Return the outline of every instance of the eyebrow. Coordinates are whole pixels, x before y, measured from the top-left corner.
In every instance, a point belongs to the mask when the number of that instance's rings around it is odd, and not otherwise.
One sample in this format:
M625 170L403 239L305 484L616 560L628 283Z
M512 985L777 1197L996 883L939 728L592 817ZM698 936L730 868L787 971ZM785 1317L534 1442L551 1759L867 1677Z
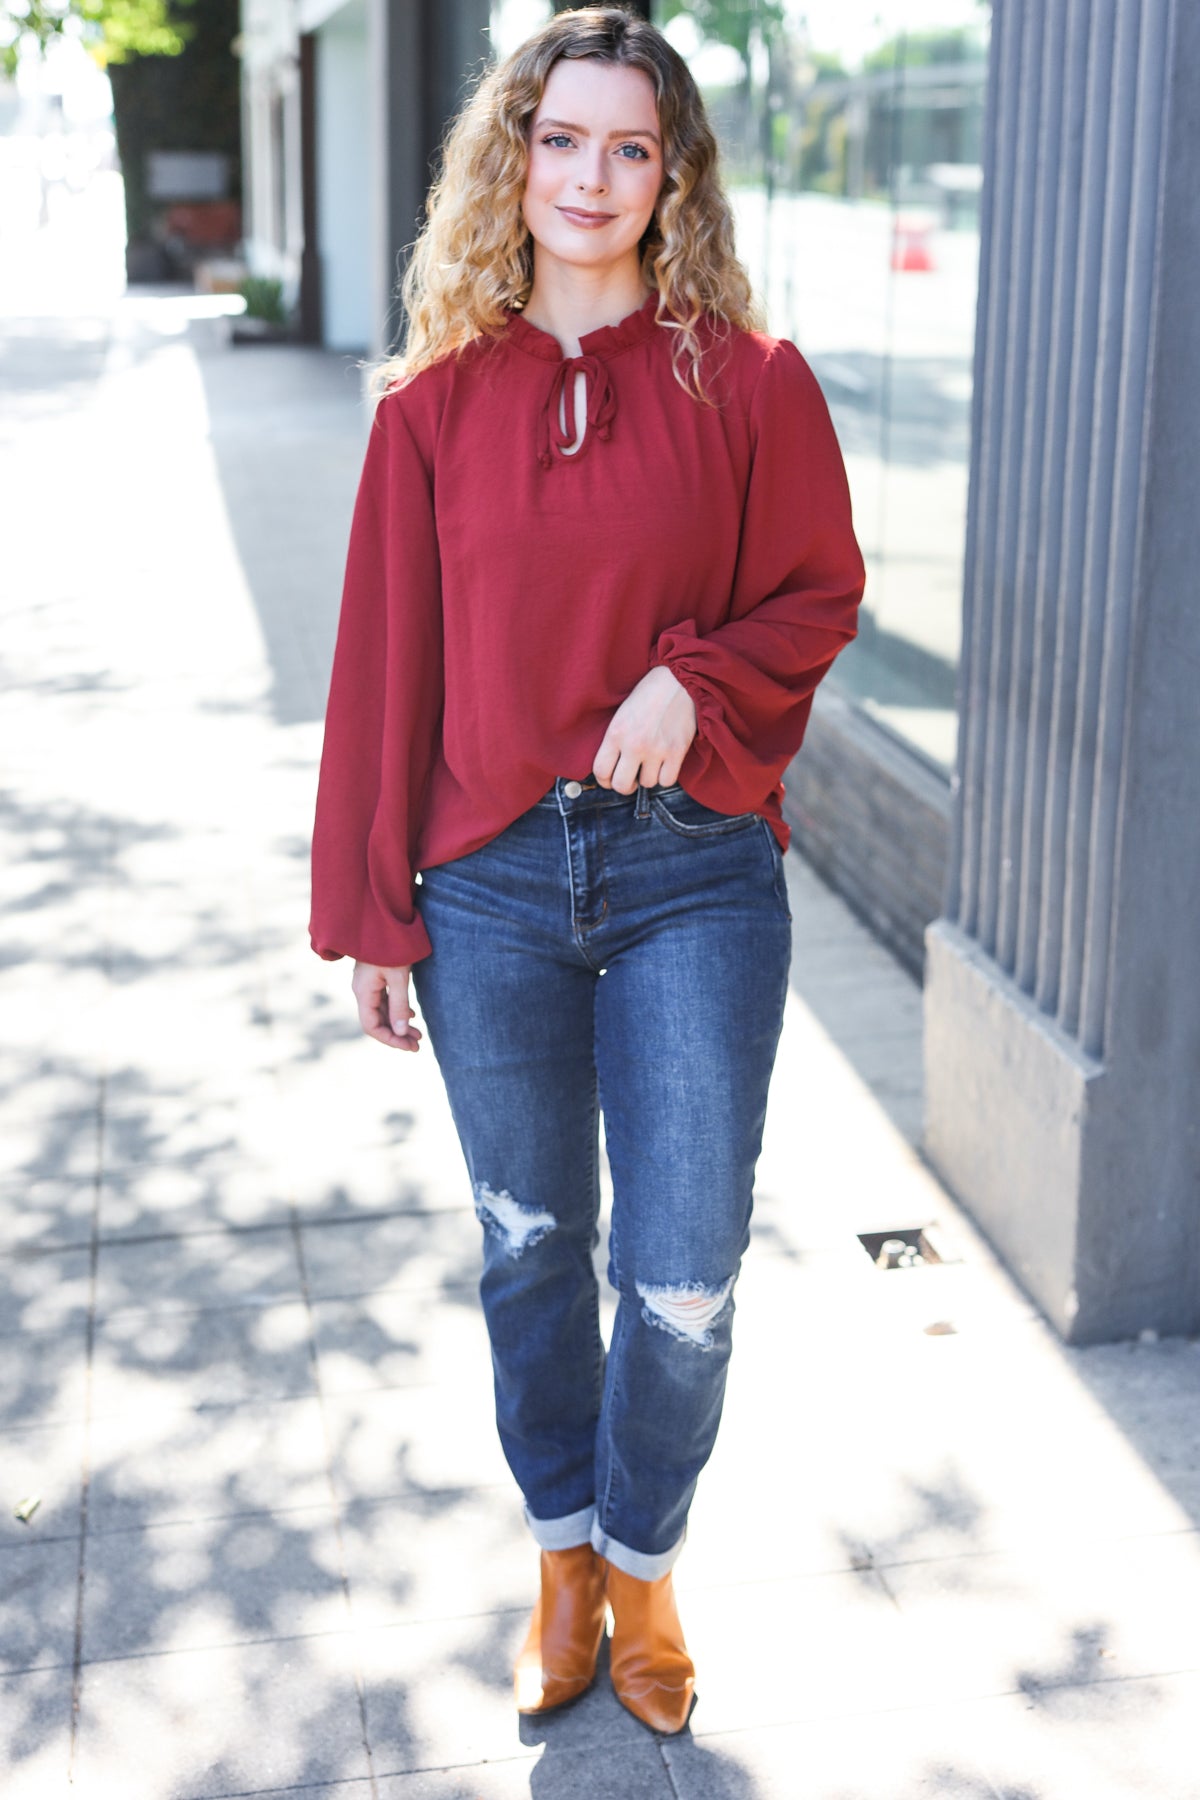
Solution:
M585 127L563 120L548 118L539 120L535 128L542 129L552 126L564 127L581 135L590 135ZM608 133L609 138L622 138L641 137L648 138L656 144L660 141L657 134L652 131L633 129L629 130L615 130Z

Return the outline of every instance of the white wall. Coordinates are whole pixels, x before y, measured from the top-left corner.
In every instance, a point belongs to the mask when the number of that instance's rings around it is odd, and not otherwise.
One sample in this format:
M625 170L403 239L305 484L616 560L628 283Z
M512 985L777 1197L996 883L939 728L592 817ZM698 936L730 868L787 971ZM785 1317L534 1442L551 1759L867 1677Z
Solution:
M317 34L316 78L317 200L323 305L322 336L329 349L365 351L371 340L371 184L367 14L365 0L350 0L322 25Z

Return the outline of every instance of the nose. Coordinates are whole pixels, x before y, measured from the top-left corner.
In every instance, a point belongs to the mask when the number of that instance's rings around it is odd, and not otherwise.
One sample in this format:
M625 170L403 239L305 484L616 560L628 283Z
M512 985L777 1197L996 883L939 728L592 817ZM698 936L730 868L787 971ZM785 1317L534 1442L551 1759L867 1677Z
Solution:
M604 179L603 158L604 152L602 147L597 146L587 153L587 159L582 166L577 177L577 185L581 191L591 191L599 193L606 191Z

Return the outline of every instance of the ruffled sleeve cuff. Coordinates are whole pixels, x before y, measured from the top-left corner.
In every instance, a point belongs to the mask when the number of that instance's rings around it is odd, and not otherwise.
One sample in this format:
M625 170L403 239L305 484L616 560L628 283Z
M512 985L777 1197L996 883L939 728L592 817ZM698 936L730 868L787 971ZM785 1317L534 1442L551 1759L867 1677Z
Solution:
M666 666L688 693L695 706L697 718L697 738L710 742L725 722L724 709L719 694L705 678L702 671L704 651L696 620L689 618L661 633L654 644L649 667Z
M357 929L328 926L314 919L310 927L310 939L314 952L325 961L333 961L348 957L377 967L392 968L414 964L432 954L432 946L420 913L415 911L411 923L377 917L369 921L360 921Z

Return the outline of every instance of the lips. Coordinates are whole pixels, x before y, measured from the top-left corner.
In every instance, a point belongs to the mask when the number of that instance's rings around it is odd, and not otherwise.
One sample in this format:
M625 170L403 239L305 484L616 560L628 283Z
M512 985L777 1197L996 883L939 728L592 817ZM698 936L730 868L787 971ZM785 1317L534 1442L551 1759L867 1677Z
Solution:
M616 215L604 213L591 212L559 207L560 213L571 222L590 228L595 228L612 220Z

